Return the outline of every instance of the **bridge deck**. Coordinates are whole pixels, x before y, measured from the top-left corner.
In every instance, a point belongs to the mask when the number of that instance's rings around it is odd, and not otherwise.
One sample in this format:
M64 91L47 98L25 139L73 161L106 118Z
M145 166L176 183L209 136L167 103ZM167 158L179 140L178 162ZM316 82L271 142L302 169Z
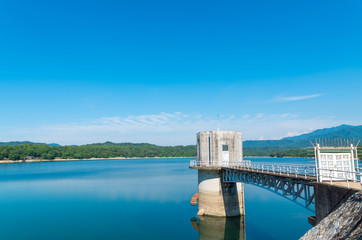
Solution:
M305 180L311 182L316 182L316 176L312 175L308 175L289 173L280 172L272 171L267 170L253 169L242 167L219 167L199 166L192 166L188 167L191 169L204 170L209 170L219 171L223 169L228 169L244 171L250 173L261 173L269 175L274 176L292 179L293 180ZM354 189L361 190L361 186L360 182L346 181L340 180L342 181L332 181L332 185L348 188L352 188ZM320 183L323 183L331 185L330 181L324 181Z
M317 180L315 176L299 174L279 172L266 170L253 169L243 168L232 167L228 167L224 169L230 169L243 171L251 173L261 173L273 176L275 176L293 179L298 180L304 180L312 182Z
M278 171L274 171L255 169L243 167L220 167L200 166L190 166L189 168L193 169L202 170L206 170L210 171L214 170L215 171L219 171L225 169L239 170L251 173L261 173L269 175L287 178L298 180L302 179L311 182L316 181L316 177L312 175L302 174L287 173Z
M203 162L192 160L189 167L193 169L204 170L226 171L231 170L235 172L233 173L239 174L242 172L246 174L259 174L272 177L285 178L295 181L307 181L309 185L313 182L323 182L338 186L350 188L361 189L362 187L362 172L357 172L331 169L317 168L313 165L307 164L293 164L273 163L253 162L249 160L245 160L240 162ZM318 177L318 173L323 174L322 177Z

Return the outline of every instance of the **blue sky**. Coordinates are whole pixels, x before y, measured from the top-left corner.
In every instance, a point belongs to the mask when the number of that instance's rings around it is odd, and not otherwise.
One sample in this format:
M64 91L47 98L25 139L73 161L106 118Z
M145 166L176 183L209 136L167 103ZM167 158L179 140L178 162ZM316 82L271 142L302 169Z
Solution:
M242 131L245 139L276 139L308 132L320 128L343 124L362 125L362 114L359 110L362 100L362 1L136 1L29 1L3 0L0 4L0 141L27 140L41 142L56 142L62 144L80 144L109 141L120 142L149 142L163 145L194 144L196 132L217 129L217 112L221 115L221 129Z

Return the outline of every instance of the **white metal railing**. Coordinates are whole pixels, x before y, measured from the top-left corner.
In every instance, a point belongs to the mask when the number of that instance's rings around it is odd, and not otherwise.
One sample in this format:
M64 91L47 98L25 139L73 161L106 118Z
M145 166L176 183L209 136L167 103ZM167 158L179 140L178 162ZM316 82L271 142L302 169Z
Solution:
M192 167L229 167L239 169L253 170L259 172L271 172L275 174L277 173L281 174L294 175L298 176L299 175L304 175L305 177L310 176L314 176L316 175L315 171L315 167L313 165L291 164L270 163L260 162L251 162L250 160L246 160L237 162L203 162L196 160L191 160L190 165Z
M236 162L217 161L213 162L203 162L196 160L191 160L190 162L190 166L193 167L228 167L247 166L251 167L251 161L249 160L240 161Z
M337 179L341 181L346 181L347 183L347 187L349 188L350 181L351 182L360 182L362 189L362 173L358 171L354 171L338 170L333 169L317 168L319 173L317 181L322 182L321 178L322 176L324 180L329 179L328 182L332 185L335 180Z
M286 174L288 176L303 177L306 179L309 177L315 177L316 181L322 182L320 177L322 176L324 179L328 178L331 186L336 179L342 181L346 181L348 188L350 182L360 182L362 187L362 172L340 170L317 168L313 165L293 164L271 163L259 162L251 162L250 160L246 160L237 162L203 162L196 160L191 160L190 165L192 167L226 167L247 170L251 170L262 173L265 172L282 175L282 174Z

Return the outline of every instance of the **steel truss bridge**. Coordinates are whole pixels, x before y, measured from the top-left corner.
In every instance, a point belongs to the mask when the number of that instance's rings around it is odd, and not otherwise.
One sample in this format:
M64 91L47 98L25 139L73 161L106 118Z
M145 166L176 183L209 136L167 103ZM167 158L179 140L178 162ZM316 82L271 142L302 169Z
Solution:
M266 170L258 171L260 170L243 169L223 168L222 173L222 178L223 182L227 183L236 182L241 182L256 185L263 188L271 191L279 195L295 202L311 211L314 211L314 207L315 201L313 181L316 180L308 176L305 178L299 176L288 174L282 174L274 173Z
M221 170L222 174L222 182L229 183L242 182L258 186L273 192L298 204L313 212L315 211L315 202L314 183L317 182L317 170L327 170L326 177L330 176L330 184L333 184L332 176L335 176L334 171L343 172L343 177L341 178L341 182L345 182L348 188L352 182L361 181L361 173L357 172L342 171L327 169L318 169L313 165L283 164L254 162L243 160L245 161L234 163L210 163L204 164L193 159L190 163L190 167L199 169L216 170ZM350 174L354 174L358 177L354 180L349 179Z

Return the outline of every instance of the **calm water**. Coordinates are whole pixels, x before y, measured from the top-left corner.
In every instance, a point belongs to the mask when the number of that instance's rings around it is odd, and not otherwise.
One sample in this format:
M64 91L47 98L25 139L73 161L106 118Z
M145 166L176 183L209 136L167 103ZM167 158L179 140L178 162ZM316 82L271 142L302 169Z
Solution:
M245 219L199 218L196 222L191 220L197 214L197 207L193 207L188 203L193 194L197 192L197 171L188 168L190 159L135 159L131 160L89 161L34 163L8 164L0 164L0 239L12 239L43 240L84 239L90 240L99 239L204 239L236 239L236 235L250 239L297 239L312 227L307 222L307 217L314 214L296 204L273 193L255 186L245 184L245 194L246 214ZM249 158L254 161L277 161L303 163L314 162L308 159ZM193 225L200 230L195 230Z

